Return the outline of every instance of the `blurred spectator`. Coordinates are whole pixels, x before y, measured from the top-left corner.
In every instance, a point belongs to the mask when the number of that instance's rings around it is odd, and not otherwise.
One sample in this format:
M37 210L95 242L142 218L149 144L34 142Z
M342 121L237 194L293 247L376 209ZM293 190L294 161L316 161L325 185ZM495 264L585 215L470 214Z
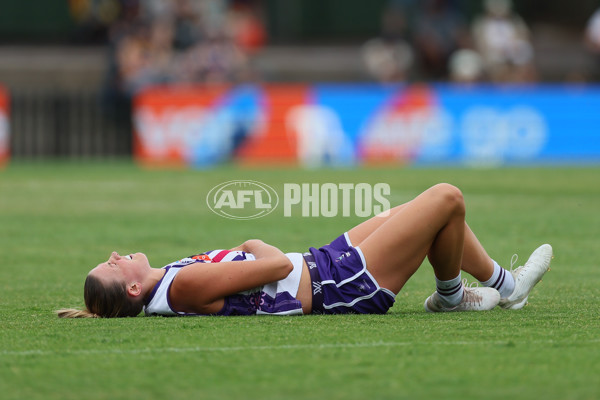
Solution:
M380 37L372 39L365 43L362 48L362 56L369 74L381 82L386 82L403 81L407 79L411 68L414 62L414 52L408 41L409 31L409 27L407 17L406 5L393 0L384 10L382 14L381 31Z
M202 0L118 0L120 12L110 26L110 69L107 88L107 101L128 101L139 91L151 85L170 83L216 83L236 82L248 78L247 53L241 50L253 51L263 45L266 35L250 1Z
M182 55L181 74L177 77L179 82L195 83L227 83L243 81L248 76L247 71L247 58L230 38L225 35L218 35L206 39L198 43Z
M403 81L407 80L408 74L413 62L414 57L412 49L409 44L403 41L393 41L382 38L376 38L368 41L362 48L363 58L367 68L368 72L380 82L385 83Z
M259 3L251 0L238 0L232 2L227 15L227 21L226 25L228 30L227 34L231 37L236 45L245 53L251 54L259 50L265 45L266 39L266 30L259 14Z
M121 85L121 89L128 95L133 95L139 90L149 85L167 83L173 80L173 48L174 28L172 23L168 20L157 20L148 27L140 27L136 33L127 35L121 39L117 47L117 62Z
M448 75L448 64L451 54L459 48L469 47L469 34L462 16L455 8L450 0L424 0L414 29L414 41L420 69L424 74L425 79L446 79Z
M450 78L452 82L464 84L470 84L478 82L483 78L483 63L480 55L475 51L471 49L461 49L454 52L451 56L449 62Z
M191 0L175 0L173 3L172 21L173 27L173 45L176 50L186 50L192 47L198 42L203 39L203 29L200 11L194 7Z
M484 4L484 14L475 19L472 28L472 33L477 51L481 54L486 75L492 82L516 82L531 81L535 79L534 54L530 38L530 32L522 18L513 12L511 0L486 0Z
M600 80L600 7L592 15L588 21L585 32L585 42L586 46L595 58L594 72L592 74L592 78L596 80Z

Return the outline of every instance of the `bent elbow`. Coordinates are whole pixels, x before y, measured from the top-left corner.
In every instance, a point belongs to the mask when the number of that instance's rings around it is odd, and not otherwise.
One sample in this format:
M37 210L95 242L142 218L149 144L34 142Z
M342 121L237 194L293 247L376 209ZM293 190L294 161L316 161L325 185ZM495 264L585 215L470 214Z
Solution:
M293 263L291 261L288 257L284 256L282 260L282 266L281 271L282 277L281 275L280 279L284 279L293 271L294 267Z

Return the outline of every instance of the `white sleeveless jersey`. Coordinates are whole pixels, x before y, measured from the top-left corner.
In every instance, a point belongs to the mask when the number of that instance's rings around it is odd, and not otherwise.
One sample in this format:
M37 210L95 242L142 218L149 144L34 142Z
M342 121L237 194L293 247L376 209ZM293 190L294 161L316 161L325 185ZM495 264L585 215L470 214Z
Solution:
M296 298L302 272L303 258L301 253L287 253L286 255L293 265L293 270L287 277L282 280L249 290L225 297L223 309L213 315L251 315L255 314L274 315L291 315L302 314L302 304ZM184 258L169 264L162 268L166 270L163 277L155 286L145 304L144 311L146 315L180 316L191 315L202 315L179 312L174 310L170 303L169 292L172 283L176 275L183 267L202 268L202 263L210 263L232 261L248 261L255 260L254 255L242 251L215 250L208 252Z

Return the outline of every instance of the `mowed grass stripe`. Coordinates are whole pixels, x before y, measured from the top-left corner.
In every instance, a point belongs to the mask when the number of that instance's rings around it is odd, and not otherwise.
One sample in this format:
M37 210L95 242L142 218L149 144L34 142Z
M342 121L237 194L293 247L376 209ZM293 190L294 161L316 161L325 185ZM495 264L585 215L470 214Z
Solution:
M171 353L197 353L220 352L242 352L265 351L294 350L316 350L339 349L395 347L463 346L475 347L480 346L486 347L491 346L508 346L512 347L538 345L542 346L549 345L567 346L572 345L582 346L600 343L600 338L596 339L580 339L575 343L571 340L534 340L516 343L510 340L486 341L479 340L465 341L430 341L422 342L418 341L394 342L343 343L299 344L264 346L241 346L219 347L167 347L119 349L86 349L54 351L35 350L17 351L0 351L0 356L30 356L81 355L85 356L92 355L126 354Z

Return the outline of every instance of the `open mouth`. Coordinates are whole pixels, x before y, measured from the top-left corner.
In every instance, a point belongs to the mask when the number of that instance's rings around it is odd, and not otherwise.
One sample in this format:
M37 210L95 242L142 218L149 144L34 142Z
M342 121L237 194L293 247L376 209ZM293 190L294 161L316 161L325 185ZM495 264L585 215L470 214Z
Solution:
M133 258L132 255L126 255L122 257L129 259L130 260L134 259Z

